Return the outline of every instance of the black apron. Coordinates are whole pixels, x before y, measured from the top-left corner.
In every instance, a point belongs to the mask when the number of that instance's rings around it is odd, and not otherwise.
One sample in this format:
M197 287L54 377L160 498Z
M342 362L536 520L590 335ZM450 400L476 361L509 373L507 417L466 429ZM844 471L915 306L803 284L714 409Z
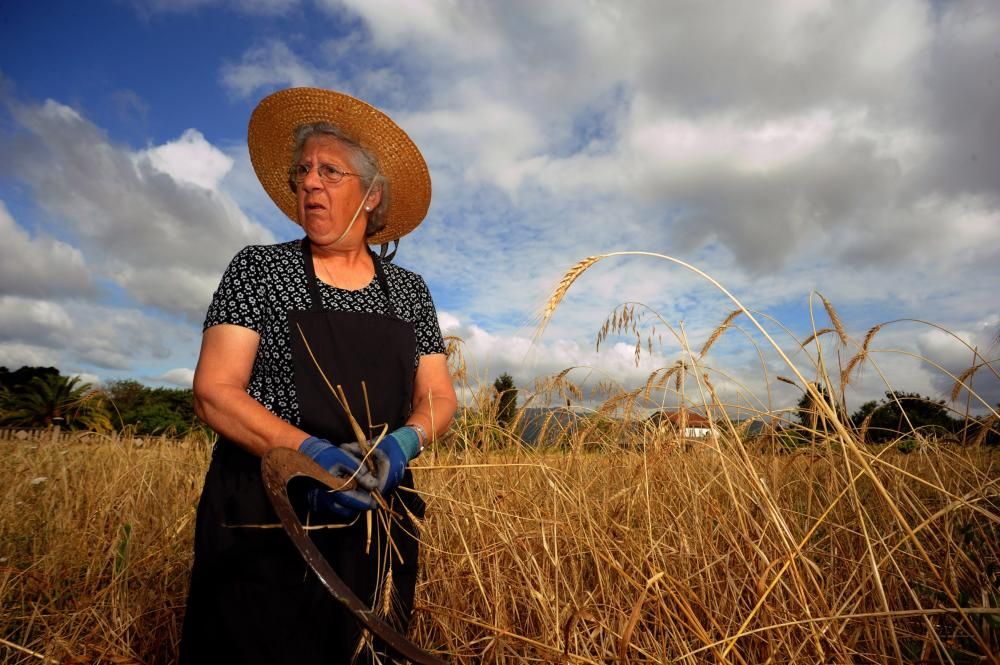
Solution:
M359 623L327 591L307 566L281 527L261 529L247 525L279 524L265 492L260 477L260 459L227 439L220 439L214 450L197 513L194 562L180 649L180 663L295 665L373 662L369 648L353 659L362 632ZM355 419L370 437L402 426L411 411L416 344L413 324L396 318L381 262L373 256L377 281L386 297L388 315L323 310L308 239L301 243L312 309L288 313L300 429L336 444L357 440L345 414L315 366L319 363L331 384L342 386ZM405 635L412 608L417 571L418 543L407 510L422 518L425 506L415 492L403 490L386 497L395 516L387 530L382 519L374 519L367 553L368 530L364 516L346 527L331 517L299 512L304 524L332 523L337 527L309 531L311 537L344 582L369 606L389 607L388 622ZM299 504L307 486L293 482L288 491ZM411 473L407 470L401 487L413 488ZM384 663L386 646L376 640L375 647ZM384 583L391 567L391 588Z

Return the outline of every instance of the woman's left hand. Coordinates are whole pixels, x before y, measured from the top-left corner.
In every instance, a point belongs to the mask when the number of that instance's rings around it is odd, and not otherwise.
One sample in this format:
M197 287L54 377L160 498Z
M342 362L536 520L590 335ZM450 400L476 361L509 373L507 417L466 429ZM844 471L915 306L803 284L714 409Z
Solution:
M377 484L375 488L384 496L393 491L401 482L409 462L419 454L421 449L420 438L415 429L407 425L384 436L377 444L373 441L369 441L370 452L367 459L374 462L375 470L373 474ZM365 457L358 442L341 444L340 449L358 458Z

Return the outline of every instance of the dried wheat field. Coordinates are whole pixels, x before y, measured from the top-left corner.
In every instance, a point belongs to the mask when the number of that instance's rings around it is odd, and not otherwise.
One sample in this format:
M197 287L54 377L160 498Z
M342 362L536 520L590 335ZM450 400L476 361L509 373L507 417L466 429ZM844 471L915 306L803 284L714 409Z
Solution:
M997 450L928 444L908 455L889 447L854 458L843 446L819 445L780 455L755 448L735 433L682 449L646 433L644 447L620 446L620 432L567 431L562 450L509 447L488 452L464 447L456 433L451 450L439 449L421 458L416 478L430 508L421 529L424 557L412 635L418 643L457 663L990 662L998 651L998 533ZM6 442L0 447L2 631L4 663L168 663L174 658L190 561L193 514L210 449L201 442L74 441L68 437L58 441Z
M996 446L997 413L966 420L961 438L911 426L872 442L874 412L857 422L842 409L845 386L863 363L879 326L873 327L837 372L828 371L818 351L808 376L788 362L795 384L805 386L796 425L785 410L762 409L734 423L699 362L739 314L755 320L733 297L737 306L700 348L650 376L644 388L608 392L588 410L536 412L528 408L536 398L580 399L568 369L537 388L507 422L490 387L478 387L449 434L415 462L416 483L429 508L419 528L423 556L411 636L416 643L453 663L777 663L1000 663L1000 447ZM194 513L211 448L209 441L76 435L0 441L0 657L8 663L171 663L175 657L191 558ZM685 424L652 419L640 407L650 397L707 414L708 436L684 437ZM635 307L616 310L598 333L598 340L623 331L636 331L636 354L643 349ZM545 310L547 320L575 279L602 257L589 257L566 275ZM822 300L833 327L812 332L801 349L828 334L850 347L832 305ZM458 342L452 339L452 371L459 382L467 381ZM996 371L985 359L956 379L956 393L976 371ZM533 420L535 445L525 445L517 435Z

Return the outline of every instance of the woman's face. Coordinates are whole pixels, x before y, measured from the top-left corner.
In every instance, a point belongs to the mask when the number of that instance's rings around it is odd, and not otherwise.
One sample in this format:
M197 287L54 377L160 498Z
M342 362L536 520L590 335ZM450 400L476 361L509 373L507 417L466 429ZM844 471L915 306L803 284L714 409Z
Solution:
M310 167L309 172L297 188L298 215L301 225L312 242L319 246L335 244L340 248L364 243L367 220L367 213L361 205L365 192L359 177L346 174L339 183L332 183L321 180L317 173L316 165L328 164L345 173L351 173L355 171L348 159L350 153L348 148L332 138L319 136L309 138L304 144L299 163ZM349 234L341 240L337 241L349 225L360 205L361 209ZM373 207L377 205L379 193L373 190L365 205Z

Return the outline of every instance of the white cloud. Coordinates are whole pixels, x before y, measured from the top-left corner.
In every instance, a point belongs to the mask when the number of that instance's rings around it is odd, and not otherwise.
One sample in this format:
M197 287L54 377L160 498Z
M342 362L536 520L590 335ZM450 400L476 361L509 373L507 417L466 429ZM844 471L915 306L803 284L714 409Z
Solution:
M456 107L405 115L399 118L408 131L429 141L458 163L466 165L463 178L470 181L483 181L501 186L510 195L516 197L518 187L527 173L534 169L525 168L520 162L533 156L544 147L537 121L529 112L513 103L489 95L477 90L477 94L455 101Z
M194 370L189 368L175 368L165 372L157 378L160 381L174 385L183 388L190 388L193 384Z
M70 108L51 100L39 107L12 104L14 118L25 132L6 154L15 171L36 193L38 205L48 213L48 222L70 237L93 271L101 271L124 288L136 301L201 320L213 289L228 260L244 245L271 242L274 237L265 229L247 218L233 199L215 187L231 166L230 158L206 142L199 132L188 131L180 140L136 154L109 141L100 130Z
M272 40L261 46L255 47L244 53L240 62L236 64L230 63L223 67L221 72L222 84L234 94L245 97L262 88L296 87L317 85L317 78L313 69L302 63L296 55L282 41Z
M73 322L65 308L57 303L11 296L1 296L0 301L0 343L16 343L37 346L48 346L57 347L66 343L70 337L73 330Z
M33 238L15 222L4 202L0 199L0 237L4 238L0 246L0 294L43 297L92 294L95 288L82 254L77 248L44 234L39 234Z
M830 297L856 337L875 323L900 316L927 317L971 336L993 307L1000 242L1000 132L992 131L1000 114L1000 94L980 73L995 70L1000 6L992 2L935 3L923 0L889 0L875 6L822 0L702 3L573 3L322 0L319 5L335 16L329 38L304 43L301 33L258 42L219 69L221 84L232 95L248 99L285 85L319 85L345 90L385 108L420 145L431 167L435 196L426 224L404 240L397 261L426 275L439 302L442 327L465 338L467 352L488 379L509 370L520 382L576 364L592 365L623 382L641 381L656 363L673 364L680 352L672 340L637 370L627 340L610 340L599 355L593 352L593 335L613 308L624 300L642 301L698 346L733 305L694 276L651 259L620 259L596 265L574 285L540 343L530 346L531 335L545 299L564 272L584 256L620 249L649 249L687 260L717 277L750 307L776 314L799 339L809 333L802 315L812 288ZM46 230L68 249L67 263L112 279L134 299L198 321L225 261L239 245L271 238L260 223L272 224L279 235L289 228L256 183L242 143L214 146L195 130L138 154L113 144L74 109L51 102L15 115L34 137L27 151L7 159L49 191L59 183L60 196L37 199L61 228ZM750 341L731 330L709 360L743 379L755 395L767 395ZM894 389L941 393L948 390L925 366L885 353ZM880 333L883 342L961 365L935 340L901 328ZM48 247L45 233L30 233L11 227L24 256ZM859 397L879 397L884 387L871 371L852 388ZM58 150L61 171L31 168ZM796 399L793 387L775 384L775 401ZM102 363L131 362L105 347ZM735 395L734 382L722 379L718 389ZM787 371L768 354L768 371ZM186 366L186 359L173 359L159 368ZM193 11L201 0L176 5Z
M438 315L438 320L443 334L448 335L459 327L460 323L459 319L455 316L447 312L439 310L437 313Z
M42 364L68 369L88 367L124 372L153 363L160 364L167 360L193 363L198 347L198 331L186 324L151 316L138 309L103 305L75 300L55 303L12 297L0 297L0 364L11 367L38 363L42 357L47 361Z
M929 329L917 335L916 342L919 353L929 361L941 367L955 377L961 376L969 368L987 361L992 364L993 371L988 367L981 367L973 377L971 383L976 394L989 405L995 406L1000 404L1000 380L995 373L1000 367L1000 346L997 342L1000 337L1000 314L994 313L978 321L971 330L944 331L936 329ZM936 391L941 394L950 394L955 380L939 369L928 366L926 370ZM966 394L963 390L959 399L964 401ZM975 399L971 404L981 410Z
M646 121L640 117L647 114L637 109L635 124L627 137L627 150L651 171L660 171L668 176L721 168L746 174L767 173L797 162L823 148L832 140L841 123L851 124L852 118L837 118L827 109L811 111L799 116L755 122L729 114L699 119L676 116L666 116L654 113Z
M718 278L753 308L786 313L797 337L805 337L801 316L810 289L821 289L859 331L894 316L931 314L944 324L963 328L989 300L1000 238L1000 190L977 185L985 178L956 163L961 149L979 141L979 164L991 164L995 139L982 133L998 97L958 74L961 65L993 57L981 24L993 25L1000 13L987 3L970 10L912 0L892 0L875 8L824 2L723 3L722 9L649 3L611 6L426 2L389 12L382 3L329 0L325 7L358 16L367 41L405 86L393 96L381 90L371 101L381 102L420 145L431 166L436 196L424 227L404 240L398 261L425 274L434 290L448 293L447 329L465 337L468 354L491 372L508 371L517 376L595 362L623 381L643 374L627 368L631 346L592 355L592 336L614 306L627 299L645 302L675 328L683 322L695 348L733 306L693 276L634 258L592 268L566 297L545 338L533 355L543 362L518 374L519 360L546 297L563 272L586 255L618 249L648 249L688 260ZM264 58L251 51L257 81L289 82L302 71L313 81L358 90L367 70L339 67L335 76L311 56L296 57L285 47ZM958 105L938 98L947 89L951 100L978 99L960 133L940 111ZM734 340L718 349L719 366L754 372ZM923 371L904 370L915 386L932 386ZM678 347L672 341L660 361L672 363ZM750 377L757 391L764 379Z
M496 9L492 4L477 2L463 6L447 0L426 0L422 2L394 2L390 0L320 0L319 4L326 7L330 13L341 13L346 9L360 15L366 20L376 46L386 50L404 50L413 47L442 54L449 52L462 54L464 58L483 58L498 54L503 46L492 26L491 16Z
M29 344L0 341L0 366L15 369L24 366L48 367L60 365L60 354L57 350Z
M188 183L209 190L217 189L222 179L232 168L234 160L216 147L207 142L202 134L195 129L188 129L177 139L141 152L136 155L137 160L147 159L156 170L170 176L177 182Z

